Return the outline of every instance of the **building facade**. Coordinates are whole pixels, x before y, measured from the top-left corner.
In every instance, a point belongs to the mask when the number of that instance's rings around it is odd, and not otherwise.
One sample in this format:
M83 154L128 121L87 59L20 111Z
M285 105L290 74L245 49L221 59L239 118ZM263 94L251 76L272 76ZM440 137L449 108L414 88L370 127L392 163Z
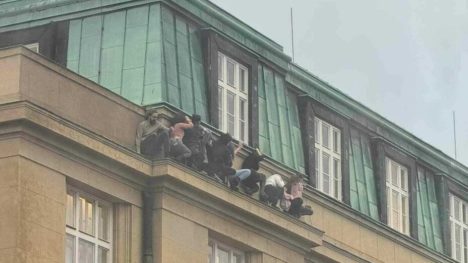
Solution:
M238 263L285 262L468 262L468 168L347 96L292 62L279 45L206 0L73 0L10 0L0 3L0 198L0 262L223 262ZM235 168L257 146L267 157L260 169L267 175L277 173L285 177L300 173L306 176L305 203L313 207L314 215L299 220L239 192L235 192L202 174L172 160L150 160L135 152L135 130L149 109L156 109L168 118L178 111L199 114L213 133L228 132L247 145L234 162Z

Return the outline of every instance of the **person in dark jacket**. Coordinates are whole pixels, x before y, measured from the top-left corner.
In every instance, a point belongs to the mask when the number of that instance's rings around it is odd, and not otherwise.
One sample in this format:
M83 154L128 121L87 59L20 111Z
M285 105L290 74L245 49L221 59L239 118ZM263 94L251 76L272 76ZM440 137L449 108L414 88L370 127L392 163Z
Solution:
M224 182L226 182L229 176L235 175L236 171L232 167L234 157L237 153L242 147L241 143L236 149L229 133L223 133L213 144L210 148L209 153L208 166L206 171L210 177L219 178Z
M206 147L212 143L212 136L210 131L201 125L201 116L193 113L192 118L193 127L185 130L185 134L183 138L183 143L190 149L192 154L188 159L188 165L198 170L202 170L206 166L207 158L207 152Z
M256 192L261 190L261 195L263 192L266 176L258 172L259 168L259 163L265 158L257 148L256 150L245 159L242 164L242 169L236 171L236 175L230 178L229 182L232 189L236 190L239 183L242 189L246 194L251 195Z

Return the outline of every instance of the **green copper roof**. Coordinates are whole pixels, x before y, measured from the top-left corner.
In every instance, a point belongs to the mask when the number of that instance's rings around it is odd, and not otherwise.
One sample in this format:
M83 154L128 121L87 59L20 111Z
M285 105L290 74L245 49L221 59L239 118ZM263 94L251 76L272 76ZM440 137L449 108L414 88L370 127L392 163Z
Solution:
M0 32L30 27L45 24L54 21L80 19L86 16L91 16L159 2L170 8L180 8L201 26L209 27L249 50L253 54L276 65L287 72L286 83L293 85L312 98L333 109L344 116L366 126L378 135L391 142L404 151L417 159L432 165L454 180L468 186L468 168L430 145L369 109L297 65L291 62L290 58L282 52L282 47L210 2L206 0L193 1L189 0L108 0L5 0L0 5ZM176 105L177 90L170 89L169 85L165 87L161 86L160 91L156 87L157 80L145 80L139 84L145 86L145 94L155 91L153 98L168 96ZM163 78L171 78L170 72L161 72L161 83L170 83L173 79L164 80ZM127 75L129 79L139 74L136 68L128 69ZM164 51L164 58L173 57L170 51ZM95 70L95 65L88 69L82 68L90 74ZM185 85L186 79L178 79L178 85ZM169 63L175 61L166 60L169 67L180 69ZM140 94L142 101L146 101L146 95ZM122 87L126 87L125 81L122 79ZM141 98L136 96L132 100L137 101ZM179 93L179 102L183 99ZM199 75L192 73L192 78ZM117 80L104 80L112 82ZM87 44L86 39L82 44ZM146 42L147 46L152 42ZM128 90L123 88L124 93ZM171 45L167 45L169 50Z

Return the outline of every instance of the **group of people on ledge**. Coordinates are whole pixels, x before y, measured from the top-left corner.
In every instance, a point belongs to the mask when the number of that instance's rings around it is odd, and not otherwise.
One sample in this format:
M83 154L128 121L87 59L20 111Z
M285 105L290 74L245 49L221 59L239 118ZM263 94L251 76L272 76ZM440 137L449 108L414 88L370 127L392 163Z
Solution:
M263 174L258 172L261 162L265 156L257 149L243 161L241 169L237 170L232 167L234 158L242 148L242 142L236 148L230 133L223 133L216 139L209 130L201 126L201 117L195 114L190 117L183 114L177 114L169 120L170 128L162 122L162 116L155 111L148 111L145 120L138 125L136 133L136 148L137 152L151 159L171 157L177 161L189 166L200 172L204 172L211 178L227 186L231 189L237 191L241 188L245 194L251 196L259 191L259 200L278 210L278 202L282 210L298 218L304 215L312 215L313 211L309 205L303 205L302 193L303 189L303 181L300 174L292 176L285 182L281 176L276 174L267 177Z

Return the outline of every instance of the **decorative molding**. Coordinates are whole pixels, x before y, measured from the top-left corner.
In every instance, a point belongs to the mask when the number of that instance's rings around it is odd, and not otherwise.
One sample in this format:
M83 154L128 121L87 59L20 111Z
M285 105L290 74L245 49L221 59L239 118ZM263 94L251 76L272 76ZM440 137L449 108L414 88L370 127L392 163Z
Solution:
M383 223L375 220L353 209L349 206L332 198L317 190L307 186L304 192L304 198L315 202L334 212L339 214L345 218L350 220L371 231L376 233L380 236L384 237L397 244L407 248L434 262L453 262L453 260L448 256L430 249L423 244L414 239L395 230Z

